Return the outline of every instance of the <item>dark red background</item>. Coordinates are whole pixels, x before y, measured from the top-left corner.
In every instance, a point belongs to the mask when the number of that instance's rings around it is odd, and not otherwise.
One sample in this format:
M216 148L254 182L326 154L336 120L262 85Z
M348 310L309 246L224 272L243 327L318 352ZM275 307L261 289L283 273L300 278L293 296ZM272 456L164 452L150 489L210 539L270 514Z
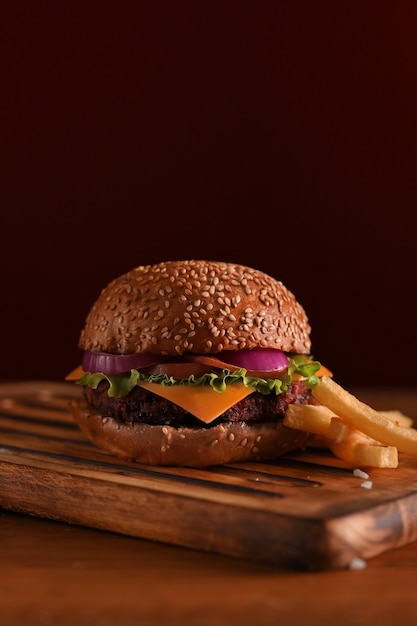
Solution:
M107 281L137 265L178 258L208 258L235 261L267 271L285 282L306 308L312 324L313 354L329 366L342 384L415 385L414 361L417 350L414 301L416 273L417 39L417 4L413 2L279 2L150 2L96 3L17 3L1 13L2 88L1 143L2 154L1 341L0 379L60 379L79 362L78 335L89 307Z

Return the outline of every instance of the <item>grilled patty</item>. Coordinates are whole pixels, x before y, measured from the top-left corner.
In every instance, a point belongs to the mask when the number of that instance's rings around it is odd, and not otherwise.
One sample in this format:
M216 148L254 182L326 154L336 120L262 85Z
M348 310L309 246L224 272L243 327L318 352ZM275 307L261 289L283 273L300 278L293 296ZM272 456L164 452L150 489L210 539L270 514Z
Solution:
M107 381L102 381L96 390L87 387L83 388L84 395L88 404L96 409L101 415L114 418L121 422L128 423L138 422L153 425L169 425L175 427L210 427L215 426L222 422L231 422L242 421L250 423L272 422L281 420L285 414L288 404L308 404L312 402L311 393L302 381L294 382L285 393L278 395L272 394L266 395L256 392L251 394L234 405L209 424L205 424L189 412L165 399L138 386L125 396L121 398L112 398L107 395L108 385Z

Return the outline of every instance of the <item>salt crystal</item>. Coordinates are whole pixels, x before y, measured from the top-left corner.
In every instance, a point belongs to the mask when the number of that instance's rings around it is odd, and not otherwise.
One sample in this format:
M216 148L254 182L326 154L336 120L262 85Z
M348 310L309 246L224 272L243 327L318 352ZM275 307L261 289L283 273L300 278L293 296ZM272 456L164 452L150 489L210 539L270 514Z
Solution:
M356 570L365 569L367 564L365 560L361 558L357 557L351 560L348 566L350 570Z
M354 469L353 472L354 476L359 478L368 479L369 477L369 475L367 473L360 469Z

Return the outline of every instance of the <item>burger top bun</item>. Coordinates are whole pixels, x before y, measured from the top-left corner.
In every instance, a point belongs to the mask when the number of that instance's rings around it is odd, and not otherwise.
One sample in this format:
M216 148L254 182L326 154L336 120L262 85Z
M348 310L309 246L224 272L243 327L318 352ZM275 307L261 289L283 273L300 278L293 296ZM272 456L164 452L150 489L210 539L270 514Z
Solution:
M164 262L138 267L117 278L104 288L88 314L79 342L80 349L118 354L149 353L159 355L180 355L186 352L204 354L217 353L223 350L238 350L262 347L303 354L310 354L310 328L305 311L293 295L281 282L262 272L239 264L200 260Z

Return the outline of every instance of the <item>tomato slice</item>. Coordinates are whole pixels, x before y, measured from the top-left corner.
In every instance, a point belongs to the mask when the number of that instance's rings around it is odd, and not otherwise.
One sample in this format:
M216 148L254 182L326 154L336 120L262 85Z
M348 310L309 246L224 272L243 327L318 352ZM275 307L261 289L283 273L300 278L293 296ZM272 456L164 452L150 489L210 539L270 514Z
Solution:
M196 379L206 373L213 371L213 367L200 363L192 362L162 362L140 371L148 376L153 375L159 375L164 374L168 376L171 376L177 380L184 380L193 375Z
M216 357L212 356L200 355L195 355L191 354L187 355L187 359L197 364L200 364L208 366L207 372L213 369L228 369L231 371L236 371L242 368L236 365L230 364Z

